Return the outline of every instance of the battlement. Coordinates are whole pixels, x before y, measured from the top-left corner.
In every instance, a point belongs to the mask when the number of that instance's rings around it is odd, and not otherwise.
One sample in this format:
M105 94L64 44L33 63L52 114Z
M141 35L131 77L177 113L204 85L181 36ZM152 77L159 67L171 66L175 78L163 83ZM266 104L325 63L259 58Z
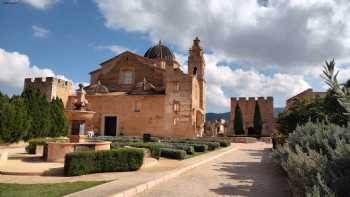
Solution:
M25 86L31 84L40 84L44 85L47 84L49 85L54 84L61 87L72 87L72 83L69 81L64 80L52 77L43 77L45 78L40 77L36 77L33 81L33 78L25 78Z
M264 98L266 97L231 97L231 102L251 102L255 101L253 102L257 101L262 102L262 101L273 102L273 97L271 96L267 96L269 97Z
M31 86L39 90L42 94L46 96L49 101L50 101L55 98L58 97L62 99L64 105L66 105L67 100L69 95L71 94L72 86L72 82L60 79L53 77L48 77L40 78L42 77L39 77L35 78L25 78L24 82L24 86L25 88L29 86Z

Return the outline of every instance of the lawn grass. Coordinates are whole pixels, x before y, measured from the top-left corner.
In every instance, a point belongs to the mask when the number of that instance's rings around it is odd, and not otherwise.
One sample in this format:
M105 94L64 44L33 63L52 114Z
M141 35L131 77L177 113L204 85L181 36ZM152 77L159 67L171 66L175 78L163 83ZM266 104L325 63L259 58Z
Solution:
M37 197L41 196L50 197L58 197L75 192L107 182L103 181L85 181L83 182L67 182L63 183L41 184L14 184L0 183L0 197Z

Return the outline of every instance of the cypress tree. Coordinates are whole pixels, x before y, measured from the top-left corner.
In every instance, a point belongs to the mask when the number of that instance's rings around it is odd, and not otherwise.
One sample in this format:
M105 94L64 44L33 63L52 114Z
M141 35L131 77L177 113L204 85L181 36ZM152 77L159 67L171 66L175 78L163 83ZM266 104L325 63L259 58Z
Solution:
M30 87L26 87L22 94L22 96L25 102L27 110L32 120L32 123L27 135L25 138L26 140L31 138L40 137L45 137L49 135L51 127L50 112L50 106L48 101L46 97L40 93L41 92L37 89L29 86Z
M243 120L241 111L239 106L238 103L235 109L235 112L234 127L235 134L238 135L244 134L243 124Z
M10 99L7 97L1 95L0 102L0 137L2 141L9 143L17 142L23 139L23 137L27 135L27 132L30 126L30 118L27 112L26 107L22 98L15 96Z
M54 137L63 136L67 135L68 131L68 121L65 116L64 113L64 106L62 100L58 98L54 98L50 104L51 125L51 129L49 135L50 137Z
M256 102L254 114L254 118L253 122L254 126L254 131L256 135L261 135L262 129L262 119L260 111L260 108L258 102Z

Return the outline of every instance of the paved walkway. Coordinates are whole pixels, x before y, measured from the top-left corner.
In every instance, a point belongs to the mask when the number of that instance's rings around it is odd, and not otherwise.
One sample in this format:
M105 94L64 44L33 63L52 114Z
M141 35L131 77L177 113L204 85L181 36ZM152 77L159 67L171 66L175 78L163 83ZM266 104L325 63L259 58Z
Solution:
M160 197L164 196L169 197L203 196L229 196L270 197L286 197L291 196L288 190L288 184L284 176L279 173L273 165L270 158L271 144L259 143L253 143L251 144L239 144L238 150L225 155L215 160L200 166L178 177L158 185L145 192L138 195L140 197L151 197L155 196Z

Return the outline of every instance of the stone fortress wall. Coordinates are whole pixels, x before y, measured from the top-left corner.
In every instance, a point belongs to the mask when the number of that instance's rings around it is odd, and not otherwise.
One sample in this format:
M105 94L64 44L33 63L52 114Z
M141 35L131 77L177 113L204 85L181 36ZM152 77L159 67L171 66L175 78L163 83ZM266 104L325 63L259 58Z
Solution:
M266 97L268 98L260 97L248 97L250 98L242 97L237 98L235 97L231 97L231 106L229 122L229 129L228 134L233 135L234 135L234 129L235 109L238 104L240 108L242 113L243 123L243 127L245 131L245 135L248 135L248 130L249 128L254 126L254 118L255 106L257 102L259 104L263 125L262 131L262 135L270 135L272 131L273 133L274 128L273 113L273 97Z
M25 78L24 87L32 86L35 88L39 89L41 93L43 93L48 99L50 101L55 98L58 97L63 101L64 106L66 106L68 100L68 96L72 93L72 86L73 86L71 82L56 78L52 77L40 78L42 77L38 78L33 79L31 78Z

